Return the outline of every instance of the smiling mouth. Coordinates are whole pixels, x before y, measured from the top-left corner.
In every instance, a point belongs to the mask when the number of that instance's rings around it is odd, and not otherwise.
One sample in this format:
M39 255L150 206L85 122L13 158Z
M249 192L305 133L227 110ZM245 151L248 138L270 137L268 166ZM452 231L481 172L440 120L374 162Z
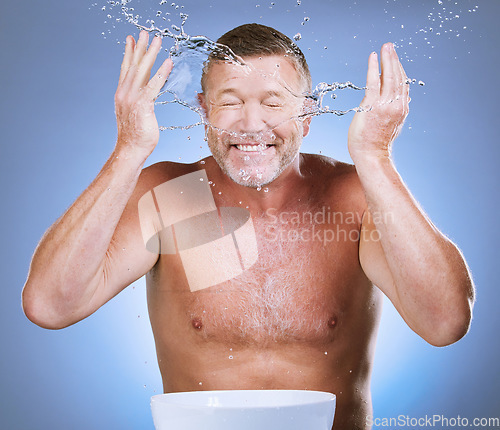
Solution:
M241 151L248 152L261 152L266 150L270 147L275 145L267 144L237 144L235 145L231 145L231 146L236 148Z

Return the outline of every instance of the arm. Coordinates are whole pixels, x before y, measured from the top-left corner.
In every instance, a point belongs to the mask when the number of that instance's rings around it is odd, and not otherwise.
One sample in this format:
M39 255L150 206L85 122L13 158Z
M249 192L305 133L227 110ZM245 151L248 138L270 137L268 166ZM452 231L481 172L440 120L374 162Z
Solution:
M349 129L349 149L365 194L367 209L363 218L359 254L361 266L370 280L384 292L410 327L428 342L437 346L447 345L460 339L468 330L472 316L474 289L471 277L463 257L458 248L437 229L419 206L400 177L391 159L392 143L399 133L408 112L409 94L407 79L392 44L385 44L381 51L382 73L379 77L377 57L375 53L370 54L367 81L367 91L361 105L366 111L357 112Z
M153 78L148 82L152 66L161 47L161 39L156 37L147 50L148 37L146 32L142 32L136 45L133 37L128 37L115 100L118 129L118 137L114 151L96 178L71 206L46 232L35 250L22 296L23 308L28 318L40 326L53 329L66 327L88 316L128 285L146 273L155 263L158 256L146 250L140 231L137 210L137 201L149 186L151 167L141 172L143 164L158 142L159 136L158 126L154 113L154 101L170 72L172 65L170 60L165 61Z

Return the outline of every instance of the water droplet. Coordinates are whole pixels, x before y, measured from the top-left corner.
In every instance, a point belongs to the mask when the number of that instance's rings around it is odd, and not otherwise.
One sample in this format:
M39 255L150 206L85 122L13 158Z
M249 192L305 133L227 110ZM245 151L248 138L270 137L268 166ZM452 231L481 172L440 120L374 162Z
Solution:
M233 356L231 355L227 358L232 359L233 359Z
M267 187L265 188L264 189L263 191L266 193L269 192L269 188Z
M301 33L296 33L293 37L294 40L297 41L301 39L302 38Z
M424 86L425 84L426 83L420 80L418 83L420 86Z

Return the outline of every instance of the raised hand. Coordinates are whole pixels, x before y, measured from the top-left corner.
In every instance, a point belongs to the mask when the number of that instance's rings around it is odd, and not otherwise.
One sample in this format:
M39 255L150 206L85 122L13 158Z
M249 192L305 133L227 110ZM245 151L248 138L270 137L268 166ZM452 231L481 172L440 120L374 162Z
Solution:
M161 47L161 38L155 36L148 49L148 41L149 37L147 31L141 31L137 43L131 35L127 37L124 57L122 63L118 86L115 96L115 109L117 120L118 132L117 149L135 153L139 152L147 157L152 152L159 140L159 127L154 111L154 102L172 70L173 64L170 59L165 60L154 76L150 79L151 70Z
M392 143L400 132L409 110L409 86L407 77L392 43L385 43L381 50L381 75L379 75L379 68L377 56L375 52L369 56L366 91L360 106L362 110L356 113L350 126L348 136L348 149L354 162L361 157L390 157Z

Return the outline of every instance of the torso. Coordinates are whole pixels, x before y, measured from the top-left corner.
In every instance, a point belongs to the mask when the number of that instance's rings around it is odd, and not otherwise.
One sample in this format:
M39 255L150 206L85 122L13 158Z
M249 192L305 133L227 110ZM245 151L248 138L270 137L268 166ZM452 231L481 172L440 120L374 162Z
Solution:
M255 264L236 277L203 289L191 292L179 254L161 254L155 266L147 275L148 305L165 392L236 389L306 389L332 392L338 397L334 429L365 429L365 416L371 412L370 378L376 331L381 311L382 294L364 275L358 260L358 235L365 206L362 192L353 167L314 156L303 155L304 189L281 210L262 213L249 208L257 240L258 257ZM217 207L245 207L245 203L230 198L215 183L212 192ZM185 173L205 168L209 179L214 163L208 159L206 164L186 165Z

